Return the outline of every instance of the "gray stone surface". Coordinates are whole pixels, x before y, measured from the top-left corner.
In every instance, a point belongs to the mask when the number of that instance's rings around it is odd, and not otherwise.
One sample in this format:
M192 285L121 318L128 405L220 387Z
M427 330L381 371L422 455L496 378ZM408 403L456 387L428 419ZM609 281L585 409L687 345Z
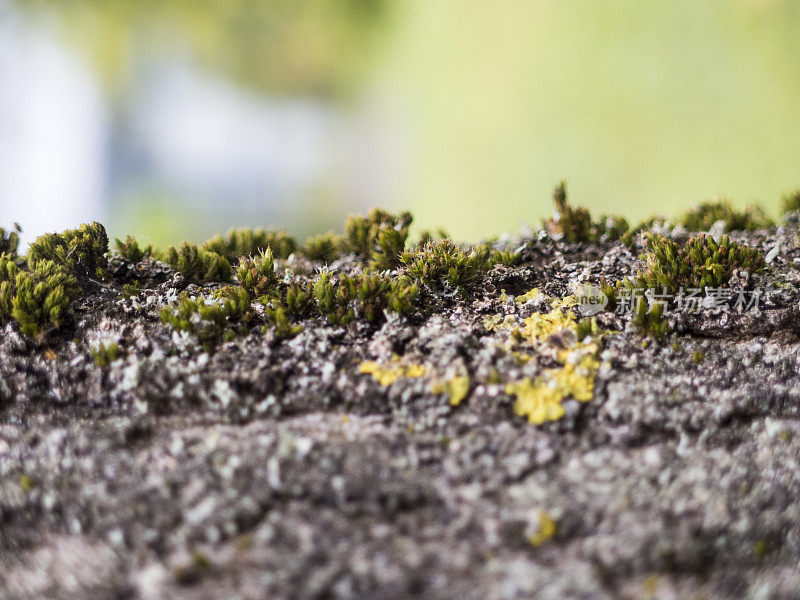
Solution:
M503 383L551 367L543 357L521 365L498 345L500 334L486 331L482 319L494 313L530 314L544 307L501 300L501 290L516 296L534 287L560 298L576 283L620 278L636 271L636 255L621 244L568 245L546 237L518 241L526 260L519 268L497 267L474 295L429 293L428 311L373 327L357 321L345 329L310 321L296 339L268 340L257 329L207 355L190 336L174 334L157 314L185 285L165 267L155 264L129 265L115 258L113 282L76 306L74 326L34 343L5 324L0 341L0 597L10 600L34 598L246 599L253 598L800 598L800 339L798 226L791 218L771 231L733 235L770 255L768 268L750 284L770 289L759 314L732 315L711 311L673 317L675 336L663 344L646 343L617 315L600 315L607 334L591 402L565 401L566 417L537 427L515 415ZM392 354L405 355L443 372L456 366L469 372L473 385L470 396L455 408L424 379L402 379L385 388L357 369L363 360L388 361ZM120 342L125 355L104 369L94 365L88 348L102 340ZM556 534L537 546L529 541L540 530L542 512L558 524ZM133 277L143 278L143 292L133 299L120 299L119 284Z

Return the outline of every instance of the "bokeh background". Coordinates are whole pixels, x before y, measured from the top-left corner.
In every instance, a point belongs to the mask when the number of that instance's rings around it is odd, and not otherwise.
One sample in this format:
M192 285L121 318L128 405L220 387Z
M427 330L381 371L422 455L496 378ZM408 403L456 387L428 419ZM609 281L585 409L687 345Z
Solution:
M672 215L702 199L723 195L740 207L757 200L776 213L780 196L800 185L800 2L685 0L497 0L99 0L0 0L0 224L22 223L27 238L92 219L101 219L115 236L131 233L159 244L202 239L233 226L279 226L302 235L340 228L345 215L377 205L392 209L411 208L418 227L443 226L459 239L485 238L530 223L535 225L550 212L550 189L566 177L571 198L597 212L621 213L634 220L656 213Z

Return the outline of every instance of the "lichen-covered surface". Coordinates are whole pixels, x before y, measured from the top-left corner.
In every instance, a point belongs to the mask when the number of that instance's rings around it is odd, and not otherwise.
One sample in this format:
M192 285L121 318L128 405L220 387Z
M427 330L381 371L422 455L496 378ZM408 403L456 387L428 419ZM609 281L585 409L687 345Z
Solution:
M637 273L639 249L616 242L567 243L557 235L531 234L500 243L520 250L517 266L496 265L470 290L422 289L414 311L373 324L358 318L338 328L318 317L306 319L295 337L264 334L259 324L207 352L189 332L176 332L159 317L184 291L193 294L219 286L190 284L161 262L110 257L109 276L73 305L68 325L30 339L8 320L0 338L0 597L65 599L380 598L795 598L800 596L800 258L798 218L790 214L779 226L730 236L760 250L767 267L748 284L766 290L760 313L713 310L671 317L669 337L659 343L629 329L628 318L604 311L576 360L564 354L582 344L541 319L571 319L568 299L577 284L619 280ZM543 424L530 423L514 398L557 380L567 386L564 398L543 397ZM317 265L297 255L277 264L296 273L311 273ZM118 344L118 353L103 363L92 356L100 344ZM357 263L345 255L330 265L333 273L350 271ZM667 228L661 233L685 240L684 230ZM134 280L140 289L121 293Z

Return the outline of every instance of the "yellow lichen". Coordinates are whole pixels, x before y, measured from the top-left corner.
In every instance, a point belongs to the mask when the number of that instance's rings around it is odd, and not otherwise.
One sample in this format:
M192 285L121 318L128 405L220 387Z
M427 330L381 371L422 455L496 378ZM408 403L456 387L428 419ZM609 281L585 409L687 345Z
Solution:
M431 386L431 392L437 394L445 393L449 398L451 405L456 406L467 396L470 386L470 379L468 375L462 376L455 376L447 380L434 382Z
M398 357L393 357L392 361L389 365L385 366L373 361L365 361L359 367L359 373L370 374L381 385L386 386L390 385L400 378L415 378L425 376L426 369L424 365L414 363L402 364Z
M538 288L534 288L526 293L515 298L515 303L522 304L537 298L541 293Z
M565 411L561 403L563 396L558 390L537 378L535 383L529 378L525 378L520 381L508 384L505 389L507 394L516 396L515 411L518 415L527 417L531 423L541 424L547 421L557 420L563 416Z
M574 314L568 308L576 305L575 296L568 296L562 299L551 299L552 310L547 313L536 313L524 319L521 327L513 322L513 317L495 323L495 328L505 327L510 330L512 340L533 344L560 363L562 367L544 370L535 380L528 378L507 384L505 392L516 397L515 412L536 424L557 420L564 415L563 400L571 397L582 402L592 399L595 374L600 367L598 359L599 347L592 336L587 336L588 341L578 341L576 336L577 324ZM535 359L528 351L513 350L510 345L508 351L522 363Z
M558 529L558 524L546 511L541 511L539 517L539 525L538 532L529 538L529 542L532 546L537 547L542 545L556 536Z

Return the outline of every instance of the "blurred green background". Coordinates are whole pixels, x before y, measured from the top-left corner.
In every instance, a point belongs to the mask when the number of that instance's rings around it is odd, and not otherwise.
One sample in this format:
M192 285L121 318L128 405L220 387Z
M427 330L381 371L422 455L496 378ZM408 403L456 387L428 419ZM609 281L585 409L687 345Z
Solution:
M32 0L8 5L28 28L45 31L85 66L98 87L105 121L99 202L88 210L104 216L114 234L135 233L161 244L206 236L234 225L284 226L301 235L339 228L346 214L376 205L414 211L417 227L443 226L459 239L483 238L539 221L550 213L550 189L565 177L571 199L597 212L620 213L635 221L655 213L672 215L702 199L725 195L737 206L759 201L775 214L780 196L800 185L800 3L762 0L716 1L634 1L316 0Z

